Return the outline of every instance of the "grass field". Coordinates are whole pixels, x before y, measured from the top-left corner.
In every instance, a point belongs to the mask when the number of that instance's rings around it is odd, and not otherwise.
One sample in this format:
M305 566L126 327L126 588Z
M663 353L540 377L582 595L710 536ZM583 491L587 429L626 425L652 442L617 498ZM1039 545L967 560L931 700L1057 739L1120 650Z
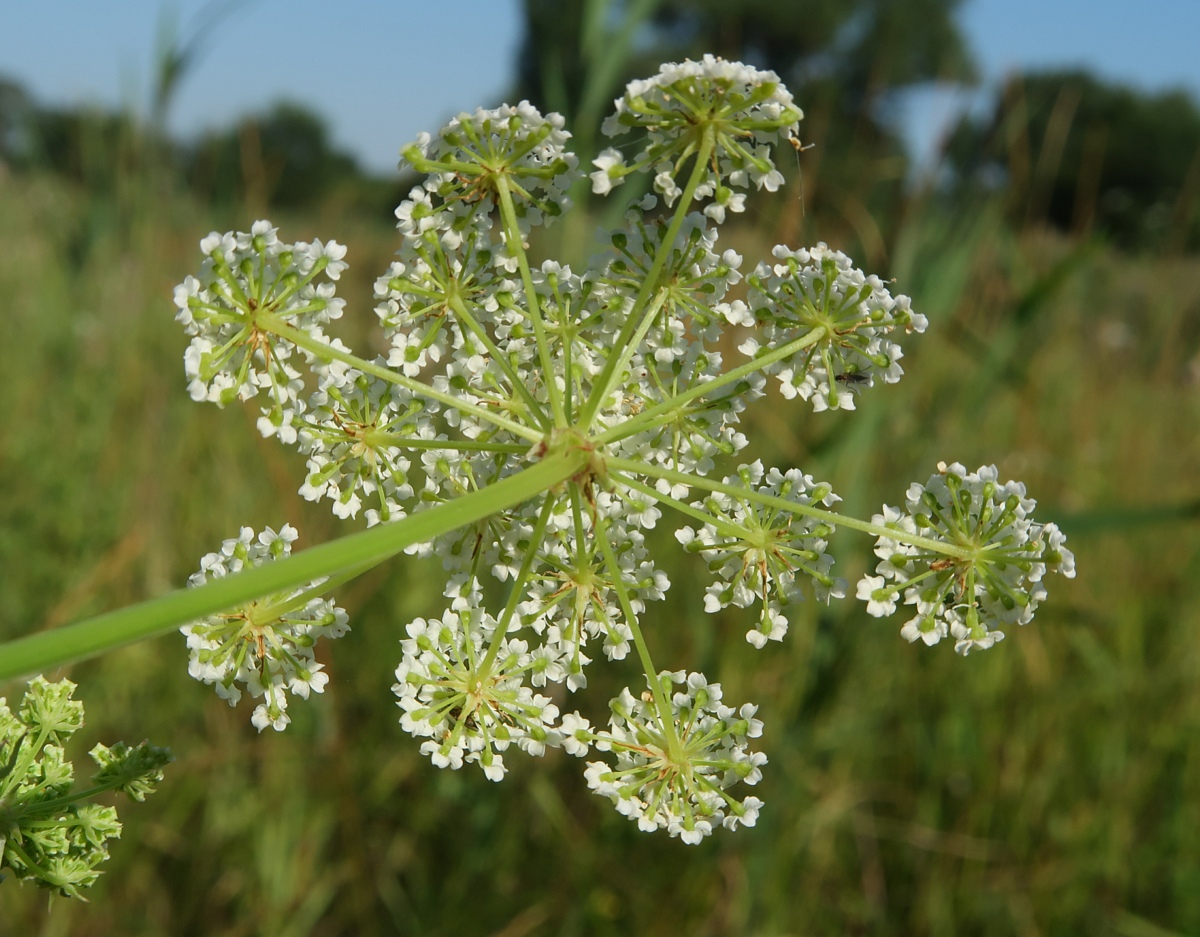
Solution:
M702 670L725 685L727 698L760 702L769 762L759 793L768 804L756 829L715 835L698 847L642 833L584 787L579 763L556 752L539 762L516 758L505 784L434 768L399 728L390 690L404 623L442 608L435 570L405 558L378 569L338 593L354 631L324 656L334 677L324 698L294 708L288 732L256 734L244 707L233 711L188 677L182 637L165 636L68 669L89 714L73 753L119 738L170 744L178 757L157 796L122 809L125 832L89 904L54 901L32 887L0 884L0 935L504 935L1086 935L1144 937L1200 934L1200 258L1136 256L1034 230L1011 232L989 205L953 212L916 201L887 247L887 273L931 320L928 334L906 345L905 380L863 395L858 413L815 414L771 400L750 416L751 454L831 480L849 512L867 516L945 460L987 465L1026 482L1043 519L1060 520L1078 559L1078 579L1053 578L1038 618L989 652L958 659L947 646L908 646L896 621L868 619L861 603L802 604L784 646L754 652L738 617L707 616L675 543L660 544L675 585L648 625L649 641L669 666ZM303 460L257 434L249 411L196 406L186 397L169 291L199 260L196 243L209 229L248 225L252 217L217 217L183 197L135 188L98 200L51 178L0 178L0 384L7 400L0 426L0 637L48 628L179 586L204 554L243 525L296 523L305 546L350 529L297 495ZM301 217L275 218L287 239L335 238L350 246L348 334L368 348L371 284L396 245L392 229L330 208ZM607 692L638 678L627 665L594 672L583 706L601 719ZM870 541L846 531L838 537L838 567L853 581L870 559ZM749 265L769 250L773 232L732 232Z

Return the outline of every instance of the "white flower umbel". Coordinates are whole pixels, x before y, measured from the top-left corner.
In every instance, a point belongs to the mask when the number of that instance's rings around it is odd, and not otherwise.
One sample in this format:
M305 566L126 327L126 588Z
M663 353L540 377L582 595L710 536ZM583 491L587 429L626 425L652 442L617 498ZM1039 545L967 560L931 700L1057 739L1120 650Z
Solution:
M403 712L400 726L415 736L427 739L420 748L439 767L461 768L464 762L477 762L490 780L500 781L506 772L502 753L514 743L527 753L541 755L552 733L558 710L549 698L534 693L523 681L539 664L524 641L497 636L497 621L478 606L478 591L473 588L462 599L462 608L446 610L441 619L417 619L407 626L408 638L401 642L403 655L393 688Z
M339 638L349 630L346 611L319 597L323 581L319 580L304 587L265 597L240 607L182 627L189 650L189 675L215 687L217 694L235 706L242 696L241 684L252 698L264 699L253 712L252 722L260 731L268 725L280 732L291 721L287 714L288 692L306 699L311 692L322 693L329 679L321 664L315 660L313 648L319 637ZM204 556L200 571L191 577L188 586L197 587L208 581L288 556L297 534L294 528L287 524L277 533L269 527L256 535L252 528L243 527L238 537L224 541L220 551Z
M855 390L873 385L875 377L892 384L900 380L902 349L891 338L898 332L923 332L928 324L924 316L912 312L908 296L892 296L880 279L854 268L849 257L824 245L794 251L780 244L773 251L777 264L760 263L749 279L749 314L739 301L724 307L730 322L755 325L755 335L744 342L740 350L752 357L805 336L816 336L816 341L793 355L767 366L766 372L777 375L784 397L810 400L815 411L854 408Z
M437 138L421 133L416 142L402 149L402 164L432 175L420 192L413 190L413 209L397 213L402 226L455 228L452 218L463 216L487 217L502 200L511 197L522 231L558 216L569 204L566 193L577 178L577 158L565 148L570 134L564 130L565 119L559 114L542 115L526 100L517 105L460 114L441 130ZM441 202L436 208L426 194L436 195ZM428 222L439 212L446 218Z
M1039 524L1030 517L1037 503L1026 496L1025 485L1014 481L999 483L996 466L986 466L969 474L963 465L939 463L938 470L924 485L913 483L907 493L906 512L884 505L884 513L873 518L875 524L942 542L953 548L953 553L935 552L903 540L880 537L874 551L880 559L875 576L865 576L858 584L857 596L867 601L870 615L891 615L901 594L905 604L915 606L918 614L904 625L901 634L911 642L919 639L930 646L950 635L959 654L986 648L1003 639L1002 624L1027 624L1046 595L1043 579L1047 572L1059 572L1071 579L1076 574L1073 554L1065 548L1065 537L1054 523Z
M774 74L706 56L629 86L606 130L637 133L641 151L629 164L614 150L599 156L593 185L605 192L633 170L647 170L659 195L643 195L586 269L529 257L530 229L561 214L577 171L562 118L522 104L464 114L403 150L404 162L427 177L396 210L399 250L374 289L383 334L379 356L360 357L322 329L342 311L329 283L344 267L337 244L283 245L270 224L204 239L205 267L178 290L179 318L193 338L186 365L194 396L219 402L270 392L260 429L308 456L303 497L331 502L336 515L385 526L361 537L442 562L450 608L441 617L409 623L395 686L405 727L441 767L476 762L496 780L514 746L538 755L549 744L581 756L594 744L618 763L589 766L589 781L648 829L663 827L693 843L714 827L753 823L758 799L732 800L724 790L740 778L754 782L765 759L745 746L760 731L751 706L735 714L702 677L669 675L664 689L650 649L659 640L647 611L672 585L648 548L649 531L665 527L708 563L705 609L753 608L748 639L759 648L786 635L785 609L809 578L818 600L844 596L846 584L832 575L828 538L846 527L880 539L881 566L858 586L871 614L889 613L901 601L919 607L904 634L930 641L951 633L964 651L997 640L996 622L1026 621L1040 599L1045 568L1073 569L1056 527L1030 523L1023 490L951 469L914 495L910 514L889 508L873 523L835 513L836 495L798 468L770 468L749 460L722 482L716 473L749 446L741 416L775 374L786 398L808 400L813 409L852 409L859 389L901 377L899 335L926 328L907 300L827 246L796 250L781 246L748 277L746 301L729 298L742 281L743 257L719 244L718 230L752 186L772 192L781 182L770 147L793 144L800 112ZM345 621L313 585L189 625L194 673L233 701L244 686L263 700L253 723L283 728L289 694L320 690L325 676L311 656L312 619ZM641 700L622 694L609 731L596 734L577 712L557 723L556 682L572 693L587 689L591 666L603 659L638 661L653 693ZM262 540L250 531L207 560L198 582L286 552L290 529ZM357 572L328 558L360 554L333 544L311 559L344 580ZM739 343L746 358L729 365L728 348Z
M597 171L591 174L594 193L605 194L632 172L654 169L654 187L671 206L682 191L676 181L683 163L698 152L703 173L699 193L712 196L720 211L709 213L719 222L724 219L724 209L742 211L742 201L729 190L754 186L774 192L784 182L771 157L772 146L785 142L797 147L796 128L803 115L775 73L705 55L701 61L665 64L654 78L632 82L615 104L617 111L603 122L603 132L611 138L635 130L646 130L647 144L627 165L618 149L607 149L594 161Z
M726 793L738 780L750 785L758 783L766 755L748 750L748 740L761 736L762 723L754 717L757 707L747 703L739 709L723 705L720 684L709 684L701 673L660 673L663 692L671 693L669 714L664 721L650 692L637 699L626 688L611 704L610 730L591 733L595 749L613 754L615 766L601 761L588 763L585 775L589 788L611 799L620 813L638 822L641 830L665 829L688 844L697 844L719 824L731 829L755 824L762 802L752 795L739 800ZM672 692L673 684L683 684L683 690Z
M687 333L690 327L694 337L702 337L711 342L719 335L723 320L716 308L730 287L740 282L742 257L733 250L716 253L718 231L704 215L694 211L686 217L673 247L661 244L668 225L665 219L648 220L643 213L656 207L656 200L652 196L626 215L627 229L614 232L609 236L614 254L601 273L602 289L634 297L661 252L666 252L667 258L660 276L664 289L656 313L645 332L645 347L660 365L684 356L688 348Z
M347 374L342 383L327 380L326 387L311 398L307 414L298 421L301 447L308 454L307 475L299 493L311 502L326 497L333 502L333 512L340 517L355 517L366 500L368 524L405 517L405 503L414 496L408 475L411 463L394 441L419 433L418 415L430 410L428 402L418 401L404 389L357 373Z
M688 551L704 554L717 580L706 589L705 610L712 613L732 605L743 608L760 603L760 625L747 633L747 641L761 649L768 640L781 641L789 626L782 606L800 596L797 573L812 578L817 598L824 601L845 596L847 582L828 575L834 560L827 552L827 539L835 530L830 523L715 491L692 506L711 515L715 520L698 529L683 526L675 535ZM739 484L762 495L783 498L798 504L831 506L841 499L827 486L793 468L785 473L773 468L766 472L758 461L739 467L738 477L724 479L726 485Z
M334 296L334 283L316 281L322 273L331 281L337 280L344 268L345 248L334 241L290 244L279 241L276 228L266 221L256 221L249 232L210 233L200 244L206 259L198 277L189 277L175 290L176 318L193 339L184 357L191 398L225 405L236 399L247 400L266 390L270 394L265 435L271 435L292 419L299 405L300 375L289 362L294 347L272 333L267 323L282 324L319 334L319 326L342 315L344 301Z

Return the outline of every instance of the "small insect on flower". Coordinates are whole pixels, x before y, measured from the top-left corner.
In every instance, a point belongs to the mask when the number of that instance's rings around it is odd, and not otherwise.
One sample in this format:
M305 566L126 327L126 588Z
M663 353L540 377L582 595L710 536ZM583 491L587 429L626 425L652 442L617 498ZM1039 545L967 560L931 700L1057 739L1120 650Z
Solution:
M870 376L861 372L849 371L848 372L840 373L835 376L836 381L852 387L869 385L871 381Z

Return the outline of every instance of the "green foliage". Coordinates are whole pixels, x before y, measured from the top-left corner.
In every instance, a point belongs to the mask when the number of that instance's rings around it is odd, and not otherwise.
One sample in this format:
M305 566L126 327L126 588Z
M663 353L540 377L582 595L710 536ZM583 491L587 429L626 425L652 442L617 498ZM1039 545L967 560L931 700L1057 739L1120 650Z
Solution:
M71 698L76 685L66 680L53 684L40 677L33 679L15 715L0 697L0 866L10 869L18 879L31 879L65 897L82 897L80 889L93 886L100 873L97 867L109 858L107 841L121 835L116 809L83 800L109 790L121 790L140 802L163 777L162 769L173 759L168 751L144 742L132 749L120 742L110 748L98 743L90 754L99 768L93 779L93 786L84 792L72 792L74 772L62 745L83 726L83 704Z
M965 186L1005 184L1011 219L1018 223L1044 221L1064 231L1083 232L1094 228L1128 246L1190 248L1200 245L1200 107L1182 90L1151 94L1102 81L1083 71L1030 73L1009 80L988 116L964 120L954 132L947 149L948 160Z

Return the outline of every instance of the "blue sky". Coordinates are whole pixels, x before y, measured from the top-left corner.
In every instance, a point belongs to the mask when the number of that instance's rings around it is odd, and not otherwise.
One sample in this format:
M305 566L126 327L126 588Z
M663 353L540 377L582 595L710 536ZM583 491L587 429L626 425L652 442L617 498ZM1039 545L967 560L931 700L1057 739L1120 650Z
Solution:
M172 130L186 137L283 98L303 101L327 117L338 143L376 171L393 167L399 146L459 110L495 101L510 77L519 47L519 0L348 0L336 6L320 0L252 0L228 20L182 88L173 113ZM997 82L1009 71L1030 67L1078 65L1151 91L1183 86L1200 98L1200 3L1195 0L1141 0L1136 6L1116 0L965 0L960 19L987 81ZM119 0L43 0L13 3L4 12L0 51L0 73L16 78L43 103L91 102L145 105L163 10L174 10L184 32L206 0ZM913 96L905 109L905 132L918 155L932 151L939 129L962 102L950 95L928 92Z

